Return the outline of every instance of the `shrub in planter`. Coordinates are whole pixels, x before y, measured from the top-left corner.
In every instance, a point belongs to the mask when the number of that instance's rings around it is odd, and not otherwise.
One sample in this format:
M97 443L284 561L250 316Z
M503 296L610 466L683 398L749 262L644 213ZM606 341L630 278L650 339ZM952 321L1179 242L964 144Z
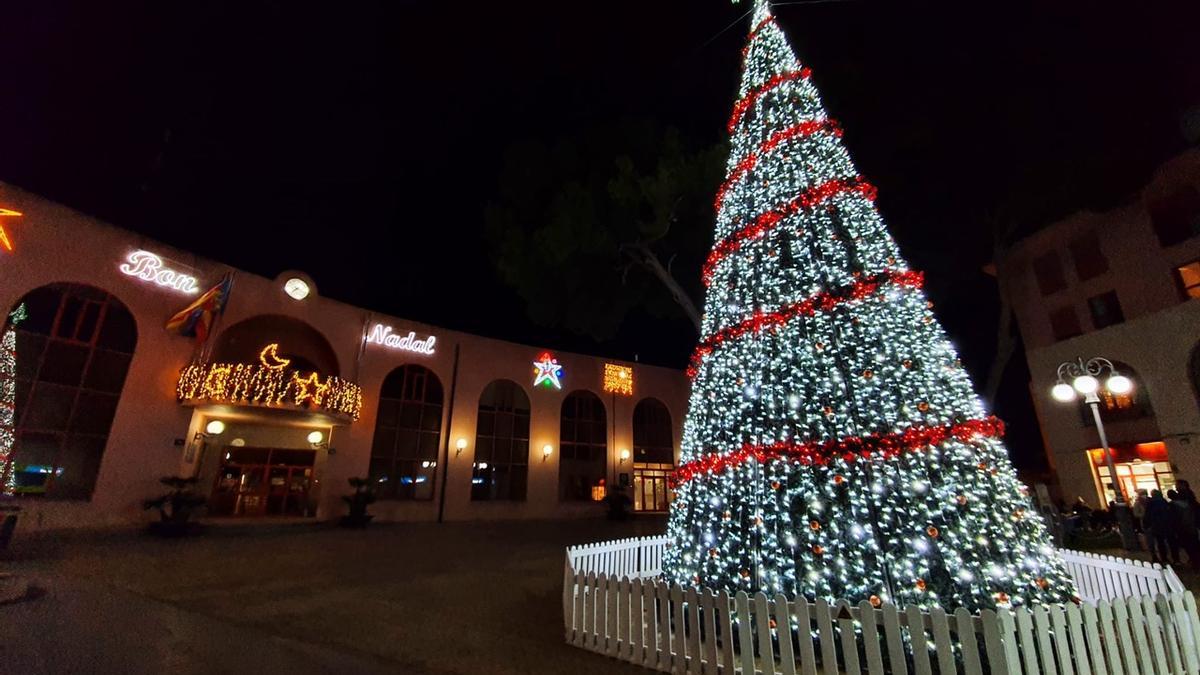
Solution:
M17 522L20 507L14 504L7 504L0 500L0 551L6 550L13 536Z
M168 493L153 499L148 499L143 502L144 510L158 509L161 520L150 524L149 531L160 536L180 536L197 532L201 529L199 524L190 520L198 509L208 500L192 491L198 480L197 477L166 476L159 480L170 489Z
M374 516L367 513L367 507L376 500L375 494L371 488L369 478L349 478L348 483L354 489L354 493L341 497L349 505L349 514L341 518L341 525L348 527L366 527Z

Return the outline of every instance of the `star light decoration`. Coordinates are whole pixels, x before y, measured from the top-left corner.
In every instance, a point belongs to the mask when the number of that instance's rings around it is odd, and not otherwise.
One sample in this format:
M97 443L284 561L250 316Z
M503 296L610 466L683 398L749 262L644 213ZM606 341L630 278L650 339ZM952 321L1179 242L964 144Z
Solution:
M0 225L0 247L11 253L14 249L10 239L2 223ZM19 217L23 215L22 213L10 209L0 208L0 217Z
M563 371L556 358L554 358L550 352L545 352L533 363L535 378L533 384L534 388L540 385L547 388L562 389L561 379Z

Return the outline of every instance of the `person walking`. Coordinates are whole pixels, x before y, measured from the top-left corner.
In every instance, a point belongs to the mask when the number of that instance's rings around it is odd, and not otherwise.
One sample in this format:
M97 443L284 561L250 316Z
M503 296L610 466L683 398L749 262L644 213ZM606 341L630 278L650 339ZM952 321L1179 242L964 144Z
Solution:
M1187 555L1189 565L1196 569L1200 563L1200 537L1197 533L1195 513L1193 502L1177 491L1171 490L1168 494L1173 515L1175 540Z
M1143 528L1142 520L1144 519L1146 512L1146 507L1149 502L1149 497L1147 489L1138 489L1137 496L1132 506L1131 510L1134 520L1134 526L1136 531L1141 532Z
M1151 544L1150 548L1153 562L1164 564L1175 564L1176 555L1172 535L1174 517L1170 504L1164 499L1161 491L1156 489L1152 491L1147 505L1144 520L1144 528Z

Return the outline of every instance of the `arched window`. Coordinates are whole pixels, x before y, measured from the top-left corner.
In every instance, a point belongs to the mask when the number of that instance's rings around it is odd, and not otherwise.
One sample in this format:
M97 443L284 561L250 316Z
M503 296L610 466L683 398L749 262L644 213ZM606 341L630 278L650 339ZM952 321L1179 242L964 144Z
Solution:
M561 411L559 491L561 500L592 500L594 488L606 478L608 449L607 440L606 413L602 401L592 392L580 390L572 393L564 399Z
M443 389L437 375L421 365L407 365L395 369L385 378L381 389L369 470L369 476L379 498L427 500L433 498L441 435L443 403Z
M110 293L93 287L65 282L34 289L22 299L28 317L16 325L15 441L10 467L0 467L0 478L11 471L17 494L64 499L90 499L137 339L136 321L126 307Z
M639 402L635 408L633 416L633 437L635 462L672 464L674 460L673 426L670 413L665 404L656 399L646 398Z
M471 496L473 500L522 500L526 499L530 427L530 404L527 396L517 383L506 380L495 380L486 387L480 397Z
M1115 370L1133 381L1134 387L1130 392L1123 394L1114 394L1102 386L1097 393L1100 400L1100 406L1103 422L1109 422L1136 419L1154 415L1150 400L1140 376L1127 363L1112 361ZM1080 398L1080 412L1084 426L1095 426L1094 418L1089 406ZM1108 374L1100 375L1101 385Z

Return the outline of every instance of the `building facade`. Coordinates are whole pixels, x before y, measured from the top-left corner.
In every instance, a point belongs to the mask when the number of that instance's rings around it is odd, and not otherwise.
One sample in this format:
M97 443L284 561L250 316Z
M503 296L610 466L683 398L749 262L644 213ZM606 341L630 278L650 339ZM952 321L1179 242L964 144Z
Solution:
M677 460L689 385L683 371L604 359L471 335L377 313L319 296L314 280L297 271L266 279L141 237L0 183L0 306L10 313L5 328L15 333L13 446L0 463L23 510L22 529L125 525L146 521L141 501L163 493L160 476L195 476L213 517L278 517L331 519L342 515L350 477L367 477L380 497L370 510L381 520L564 518L600 515L599 499L619 484L640 512L667 509L666 476ZM228 277L229 302L204 345L166 330L167 320Z
M1101 414L1114 454L1120 490L1128 497L1140 489L1170 489L1178 479L1200 482L1200 406L1197 386L1200 381L1200 176L1200 151L1192 150L1163 165L1137 197L1118 209L1103 213L1082 212L1055 223L1015 244L997 264L998 280L1011 301L1024 342L1032 379L1030 388L1048 452L1066 500L1082 497L1094 506L1113 499L1112 482L1094 423L1083 402L1061 403L1050 396L1059 364L1079 358L1106 357L1136 384L1129 395L1101 394Z

